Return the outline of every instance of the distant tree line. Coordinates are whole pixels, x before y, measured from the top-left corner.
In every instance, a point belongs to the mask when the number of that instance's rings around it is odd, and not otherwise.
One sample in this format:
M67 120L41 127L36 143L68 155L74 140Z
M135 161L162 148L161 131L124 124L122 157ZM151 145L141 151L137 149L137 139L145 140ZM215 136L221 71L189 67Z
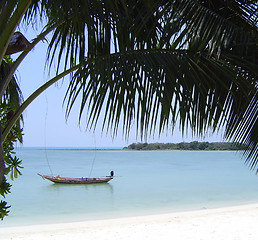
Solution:
M207 142L203 142L193 141L193 142L186 143L188 142L172 143L135 143L131 144L127 147L122 148L125 150L207 150L205 151L214 150L234 150L245 149L245 146L241 146L241 148L238 144L234 143L222 142L210 142L212 143Z

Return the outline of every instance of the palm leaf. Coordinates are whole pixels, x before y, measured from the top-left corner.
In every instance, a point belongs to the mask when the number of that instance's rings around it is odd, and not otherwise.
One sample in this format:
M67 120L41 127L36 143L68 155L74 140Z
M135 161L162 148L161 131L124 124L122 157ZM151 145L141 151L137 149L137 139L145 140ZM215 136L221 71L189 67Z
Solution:
M226 125L226 138L245 143L249 146L249 154L257 160L256 149L257 143L255 135L256 123L255 112L249 110L255 107L257 87L256 83L257 71L257 2L243 0L227 2L222 0L200 1L189 0L161 1L136 0L128 1L123 0L89 1L82 0L70 1L57 0L55 1L43 0L42 5L50 25L57 25L49 46L48 58L51 66L57 55L57 73L62 65L65 69L85 61L85 66L78 70L71 81L66 97L68 115L77 98L81 97L81 106L79 110L80 121L85 110L87 110L87 126L94 129L102 113L104 114L103 129L112 130L112 135L116 134L120 121L124 128L124 133L127 137L135 119L136 127L142 137L146 137L149 132L153 133L157 128L159 133L167 129L170 124L173 128L178 119L180 123L180 128L184 133L190 127L194 135L203 136L210 128L214 131ZM240 128L241 123L245 126L246 131ZM248 124L247 119L252 120L252 124Z
M195 53L185 50L160 50L146 51L140 50L124 54L115 54L97 58L93 62L90 58L85 67L78 70L70 84L67 95L68 105L67 111L68 115L78 96L82 96L80 112L80 118L85 108L89 110L88 127L93 128L96 126L102 108L105 108L105 112L104 125L109 129L114 129L113 134L117 132L118 124L122 116L126 134L129 133L133 120L136 120L136 125L139 130L142 137L145 136L150 129L154 131L159 121L159 134L171 123L173 127L179 117L182 131L190 127L194 134L204 135L211 126L214 130L223 123L231 113L232 103L237 108L242 99L249 95L251 90L253 90L253 86L246 84L246 88L242 92L243 96L234 101L234 89L238 87L243 80L240 76L235 79L232 77L237 75L237 70L230 65L223 61L218 62L209 57L208 53L196 55Z
M14 74L4 94L1 99L1 103L4 104L8 104L10 108L14 111L16 111L22 103L23 99L22 93L20 87L19 89L18 81L15 75ZM6 57L2 63L0 69L0 81L2 81L2 80L9 71L10 67L11 69L12 61L8 58Z

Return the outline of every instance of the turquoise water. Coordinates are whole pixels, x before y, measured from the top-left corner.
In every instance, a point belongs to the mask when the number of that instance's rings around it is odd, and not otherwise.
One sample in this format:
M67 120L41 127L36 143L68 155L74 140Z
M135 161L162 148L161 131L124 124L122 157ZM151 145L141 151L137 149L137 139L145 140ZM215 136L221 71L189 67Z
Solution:
M7 196L6 200L12 205L10 214L4 221L0 223L0 227L8 226L76 221L130 216L161 213L188 210L193 210L258 202L258 176L248 169L240 155L234 152L174 151L125 151L113 150L105 151L83 150L49 150L21 148L17 150L17 154L23 161L23 175L13 182L12 193ZM113 169L117 177L108 184L76 185L70 185L54 184L39 177L36 173L51 174L70 177L99 177L107 175Z

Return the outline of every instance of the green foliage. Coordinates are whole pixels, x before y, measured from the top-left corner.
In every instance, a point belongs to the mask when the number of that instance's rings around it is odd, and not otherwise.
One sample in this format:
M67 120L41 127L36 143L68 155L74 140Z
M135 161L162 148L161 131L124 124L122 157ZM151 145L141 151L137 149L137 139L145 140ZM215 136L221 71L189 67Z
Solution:
M5 176L4 179L1 185L0 186L0 196L1 194L4 198L6 194L10 193L11 186L7 181Z
M177 143L176 144L172 143L149 143L151 144L145 143L134 143L123 149L126 150L199 150L204 150L208 151L213 150L240 150L240 149L244 150L247 146L239 146L238 144L222 142L211 142L213 143L206 142L202 142L194 141L189 143L185 142Z
M8 175L11 180L13 180L18 177L21 173L19 169L23 168L22 167L21 165L22 161L13 154L15 154L14 147L14 143L18 141L21 142L22 140L22 130L19 126L19 124L16 124L11 130L6 139L3 143L4 159L6 167L6 171L5 173L4 180L1 185L0 188L0 194L3 197L10 192L11 185L7 182L6 177L8 177ZM12 110L9 106L8 103L4 103L0 105L0 114L1 130L4 128L8 121L13 111ZM0 208L0 218L3 220L4 217L8 215L9 210L6 210L11 206L7 206L7 204L5 201L1 201Z
M121 123L126 138L134 125L142 139L155 132L161 133L171 128L173 134L174 127L179 121L179 129L184 133L191 129L194 136L202 137L210 130L215 132L223 126L225 130L225 140L244 143L248 150L253 149L248 157L258 158L258 150L256 123L258 119L257 94L257 6L257 1L201 1L185 0L165 1L133 0L131 1L92 1L89 5L81 2L77 5L68 2L63 9L66 17L73 17L73 12L81 20L75 29L69 21L55 30L50 46L49 57L58 52L59 60L64 57L67 63L74 64L81 59L75 49L80 53L86 52L85 64L78 69L70 83L66 97L68 115L76 101L81 101L80 120L85 112L87 127L94 129L103 113L103 129L115 136ZM62 7L58 7L58 13L62 19ZM62 41L61 48L55 47ZM73 36L80 36L79 41ZM59 1L52 3L59 5Z
M20 166L21 162L16 156L14 156L15 152L14 151L14 143L18 141L18 142L22 142L22 129L21 129L19 124L16 124L11 130L3 143L4 159L6 166L6 175L10 174L11 181L19 175L21 175L19 168L23 168ZM1 104L0 107L0 111L1 131L5 126L13 113L12 109L8 107L8 104Z
M6 205L8 204L4 201L1 201L0 204L0 218L2 221L4 217L7 216L8 216L9 210L7 210L11 207Z
M17 175L22 175L20 171L19 172L19 168L24 168L22 167L21 166L22 161L17 158L16 156L12 157L12 155L8 153L5 162L7 166L6 169L6 174L10 174L10 179L13 180L19 176Z
M17 175L22 175L19 169L23 168L21 166L21 160L15 156L13 155L15 154L14 147L14 143L18 141L22 143L22 130L19 125L19 123L12 128L7 137L3 143L4 159L6 166L6 172L5 174L10 176L10 179L13 180L19 176ZM11 114L13 114L13 112L7 105L3 105L1 109L0 107L1 112L0 116L1 124L1 128L2 130L7 123L9 119Z
M13 180L21 174L20 170L22 167L21 165L22 161L15 156L14 145L15 142L22 142L22 129L20 125L21 117L13 127L2 144L4 155L4 160L6 169L5 170L5 174L4 179L0 186L0 195L4 198L6 194L10 193L11 185L7 182L7 178ZM19 88L14 78L13 77L5 92L1 99L0 106L0 128L1 132L3 131L16 110L17 110L20 104L21 98L21 93ZM0 218L2 219L8 215L9 210L10 206L7 206L6 202L1 200L0 209ZM1 66L0 78L3 77L12 61L10 57L5 57L3 64Z
M1 185L0 188L0 194L3 197L10 192L11 185L7 182L6 177L8 177L8 175L11 180L13 180L18 177L21 173L19 169L23 168L22 167L21 165L22 161L13 154L15 154L14 149L14 143L18 141L21 142L22 138L22 129L18 126L20 125L15 125L12 129L3 143L4 159L6 167L6 171L5 173L4 180ZM9 118L11 110L9 109L7 104L2 104L0 107L0 113L1 129L3 129ZM9 205L8 207L6 202L1 200L0 209L0 218L3 220L4 217L8 215L9 210L7 210L11 207Z

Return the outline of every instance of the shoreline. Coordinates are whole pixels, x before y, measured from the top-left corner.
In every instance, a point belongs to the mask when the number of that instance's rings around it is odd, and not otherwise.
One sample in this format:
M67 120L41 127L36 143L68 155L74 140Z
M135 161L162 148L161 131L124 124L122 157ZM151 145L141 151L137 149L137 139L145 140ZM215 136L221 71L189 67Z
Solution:
M117 239L121 240L150 239L155 239L192 240L202 239L217 240L223 239L232 240L240 239L251 240L257 239L258 231L257 225L258 219L258 203L253 204L209 209L167 213L161 214L109 219L97 220L92 220L80 222L35 225L0 228L1 235L1 239L10 240L14 240L18 239L22 240L39 239L37 240L49 239L53 240L84 239L103 239L110 240Z

